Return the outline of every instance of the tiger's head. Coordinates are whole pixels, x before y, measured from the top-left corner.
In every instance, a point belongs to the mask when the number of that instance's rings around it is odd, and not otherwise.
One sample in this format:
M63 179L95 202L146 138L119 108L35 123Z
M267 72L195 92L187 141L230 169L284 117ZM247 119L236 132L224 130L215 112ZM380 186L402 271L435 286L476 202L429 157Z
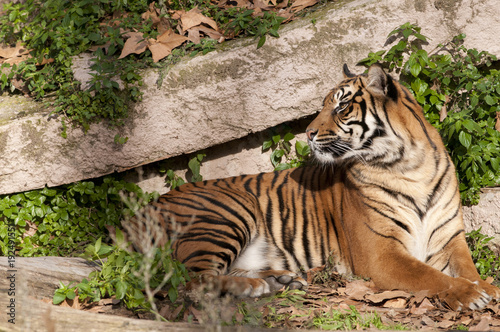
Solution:
M355 75L350 72L345 64L343 68L344 80L326 96L322 110L317 117L308 127L306 131L308 142L315 158L322 164L340 164L358 161L371 164L383 164L392 163L403 155L405 147L408 143L408 128L417 118L426 126L422 111L409 91L384 72L381 66L376 64L370 67L367 74Z

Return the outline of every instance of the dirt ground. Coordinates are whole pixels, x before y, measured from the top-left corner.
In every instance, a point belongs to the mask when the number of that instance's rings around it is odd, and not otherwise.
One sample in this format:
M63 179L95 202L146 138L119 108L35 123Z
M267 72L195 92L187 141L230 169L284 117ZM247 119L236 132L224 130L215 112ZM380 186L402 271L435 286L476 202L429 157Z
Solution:
M500 331L500 303L492 301L481 311L452 311L436 297L428 297L426 292L412 294L401 291L380 291L370 281L344 277L334 273L328 273L321 267L307 273L309 285L307 291L294 291L284 290L269 296L256 299L237 299L190 292L180 289L178 300L173 304L167 300L167 292L159 293L157 304L159 312L163 318L171 322L199 324L244 325L248 326L293 329L309 329L313 328L351 330L373 328L402 329L492 331ZM63 302L62 306L70 306L77 309L104 314L118 315L132 318L155 319L154 314L129 310L117 299L104 299L98 303L86 304Z

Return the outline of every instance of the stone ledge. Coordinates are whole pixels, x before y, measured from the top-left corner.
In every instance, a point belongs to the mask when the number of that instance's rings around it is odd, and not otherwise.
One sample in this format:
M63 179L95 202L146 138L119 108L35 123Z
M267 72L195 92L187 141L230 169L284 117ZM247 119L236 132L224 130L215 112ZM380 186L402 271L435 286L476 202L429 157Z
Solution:
M500 56L500 45L495 41L500 24L500 9L495 0L486 0L476 3L455 0L402 2L394 0L355 0L334 3L308 17L291 23L281 29L279 39L269 38L265 45L257 51L255 41L245 40L229 43L220 50L201 56L184 60L169 70L160 88L156 84L160 75L157 70L149 70L144 73L145 84L143 101L136 105L125 126L119 129L121 136L130 137L124 146L114 145L113 140L117 130L111 130L104 125L94 125L85 136L79 129L68 129L68 140L59 137L60 125L57 120L47 118L47 110L37 104L33 109L42 109L39 113L19 115L17 119L0 121L0 194L5 194L64 184L117 172L171 157L188 153L233 140L278 124L311 114L320 109L323 97L341 78L341 66L345 62L352 66L371 51L381 49L387 35L391 30L407 21L416 22L432 40L429 49L461 32L467 33L467 46L489 51ZM13 103L31 103L22 98L3 96L0 114L9 112Z

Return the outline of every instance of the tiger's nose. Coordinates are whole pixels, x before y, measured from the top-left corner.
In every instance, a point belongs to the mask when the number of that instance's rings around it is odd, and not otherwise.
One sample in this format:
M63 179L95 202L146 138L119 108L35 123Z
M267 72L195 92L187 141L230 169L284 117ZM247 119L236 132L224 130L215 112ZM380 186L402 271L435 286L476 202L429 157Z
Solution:
M312 141L316 135L317 135L318 131L317 129L308 129L306 130L306 134L307 136L309 141Z

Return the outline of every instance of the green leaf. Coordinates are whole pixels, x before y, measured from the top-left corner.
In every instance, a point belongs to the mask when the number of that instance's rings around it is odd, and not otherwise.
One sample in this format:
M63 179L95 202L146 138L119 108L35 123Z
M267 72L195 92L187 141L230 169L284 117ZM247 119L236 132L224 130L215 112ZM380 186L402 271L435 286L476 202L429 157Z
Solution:
M275 168L275 169L273 170L278 171L289 169L293 167L289 164L285 163L279 163Z
M470 146L472 138L471 135L463 131L461 131L459 135L459 140L462 145L468 149Z
M414 63L410 68L410 70L411 74L415 77L418 77L422 68L420 64L418 63Z
M297 154L304 157L310 154L310 148L307 142L301 141L297 141L295 144L295 146Z
M121 280L118 280L115 285L116 293L116 298L119 299L123 299L125 296L127 288L127 283Z
M46 187L41 191L42 194L46 196L51 197L55 196L57 194L57 190L53 189L50 189Z
M175 287L170 287L168 291L168 295L171 302L174 303L176 300L178 295L177 290Z
M492 106L496 104L496 100L491 95L487 95L485 98L485 102L490 106Z
M265 151L271 147L273 143L271 140L267 140L263 142L263 146L262 147L263 151Z
M200 162L197 157L194 157L188 162L188 166L194 176L198 178L200 174ZM198 181L194 181L192 182L196 182Z
M115 228L115 234L116 244L120 247L123 243L124 245L124 237L123 233L119 228Z
M491 158L490 161L491 164L493 169L496 171L499 171L500 169L500 157L494 157L496 158Z
M470 98L471 103L471 107L474 108L476 107L479 101L479 99L476 95L472 95Z
M103 238L99 237L96 242L94 246L95 253L99 253L100 249L101 249L101 245L102 239Z
M287 133L286 133L283 139L286 142L288 142L295 138L295 134L294 136L293 134L289 132Z
M61 219L67 221L69 220L69 215L67 210L65 209L61 209L63 210L60 210L58 214Z
M111 246L104 244L103 243L98 251L98 255L101 257L105 257L108 253L112 252L115 248L112 246Z
M75 289L69 289L66 293L66 298L72 300L75 298L76 294L74 290Z
M52 301L54 305L60 304L62 302L66 299L66 295L58 290L57 289L53 297L53 301Z
M431 104L435 105L439 103L440 103L440 99L437 96L433 95L431 96L430 96L429 100Z
M263 46L266 40L266 35L263 35L259 40L257 45L257 49L258 49Z

